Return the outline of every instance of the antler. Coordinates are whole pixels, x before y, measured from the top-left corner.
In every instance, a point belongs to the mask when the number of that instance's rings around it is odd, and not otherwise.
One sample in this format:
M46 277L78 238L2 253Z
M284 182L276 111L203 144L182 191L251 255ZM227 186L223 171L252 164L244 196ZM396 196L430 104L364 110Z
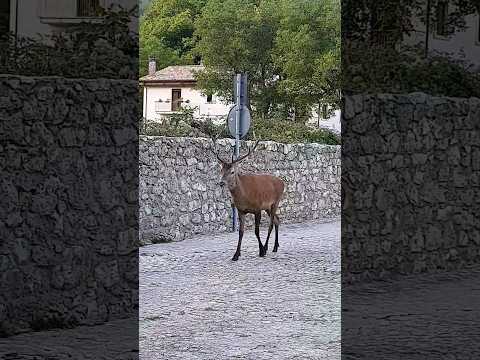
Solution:
M217 151L213 150L216 149L216 142L218 138L218 134L217 137L214 137L210 135L210 137L213 143L213 147L210 147L210 150L216 157L221 163L228 163L220 157L219 154L218 149Z
M242 156L237 159L232 161L232 164L239 162L243 160L249 156L252 152L254 152L258 145L260 141L260 139L257 139L255 145L252 147L254 148L250 147L249 146L248 153Z
M213 146L209 148L210 150L216 157L220 162L224 164L228 164L232 165L243 160L249 156L252 152L254 152L258 145L261 140L257 139L254 146L248 148L248 153L242 156L237 159L234 159L234 156L235 152L232 153L232 159L230 163L229 162L224 160L220 157L219 152L214 150L215 148L216 150L216 142L219 136L214 137L210 134L210 139L212 140ZM255 139L255 134L254 137Z

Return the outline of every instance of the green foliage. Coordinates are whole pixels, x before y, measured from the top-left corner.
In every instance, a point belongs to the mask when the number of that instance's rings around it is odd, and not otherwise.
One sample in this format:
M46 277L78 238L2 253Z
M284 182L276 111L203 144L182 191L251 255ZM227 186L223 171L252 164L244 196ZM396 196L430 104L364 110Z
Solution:
M333 145L339 145L341 141L339 136L327 129L315 129L301 123L283 120L265 119L258 119L253 123L253 127L247 136L247 139L252 140L255 138L283 143L319 143Z
M407 35L414 31L413 19L418 18L425 25L427 17L427 4L430 4L430 24L431 30L435 29L437 5L441 2L436 0L385 0L381 1L373 0L342 0L342 32L344 44L352 41L364 43L365 46L372 46L398 43L402 40L403 35ZM456 28L461 31L465 25L465 16L472 14L476 11L480 13L480 0L449 0L449 14L447 20L447 26L451 29Z
M139 3L139 15L142 16L144 15L145 11L149 6L151 2L151 0L140 0Z
M103 17L101 21L93 23L85 22L70 26L62 32L47 36L42 39L20 38L16 41L13 34L8 34L0 39L0 47L2 51L0 55L0 73L10 73L31 76L46 76L51 75L78 78L103 78L137 79L138 53L138 43L136 35L130 32L129 25L131 18L136 12L136 8L129 10L102 10Z
M141 18L140 25L140 50L139 54L140 62L140 76L145 76L148 72L148 59L152 57L156 58L158 69L171 65L192 64L197 60L192 51L195 44L193 39L194 27L194 21L203 8L205 0L152 0Z
M421 49L411 48L400 51L393 49L377 48L375 57L369 56L359 49L357 53L353 53L356 57L355 66L349 66L345 74L345 90L354 93L395 93L424 92L436 96L467 97L480 97L480 73L472 71L469 64L462 60L453 60L446 54L438 54L425 58L420 55Z
M140 21L140 75L146 75L149 57L156 57L158 69L168 66L197 63L202 59L207 69L198 74L198 85L204 93L215 93L229 102L232 98L233 75L238 72L248 72L250 105L260 117L269 118L275 113L282 113L285 118L305 119L314 104L329 104L335 108L339 108L340 40L340 0L301 0L293 2L288 0L152 0Z
M265 119L256 119L246 139L249 140L259 139L267 141L274 141L282 143L318 143L334 145L340 144L340 137L331 131L324 129L315 129L307 126L301 123L283 120ZM140 134L151 136L186 137L214 137L227 138L231 137L224 121L221 124L215 123L210 119L202 120L195 119L193 115L195 109L191 108L185 108L178 113L166 118L162 123L142 120L140 127Z
M282 19L282 23L276 38L273 56L276 65L281 71L280 75L283 81L279 82L279 87L283 96L304 108L320 102L338 107L339 95L339 87L338 76L340 72L340 3L333 1L301 2L288 2L283 12L286 16Z
M452 58L452 54L434 52L430 49L425 54L424 43L417 47L405 46L402 42L404 36L409 35L414 29L412 22L413 14L425 24L427 19L426 2L418 0L404 0L366 1L344 0L342 9L343 31L342 46L344 47L342 88L345 93L404 93L421 91L437 96L467 97L480 95L480 73L465 61ZM449 13L446 26L451 30L462 31L466 27L465 16L480 10L480 0L450 0L449 5ZM430 20L431 31L435 26L437 1L430 0Z
M157 136L184 137L193 137L204 136L207 132L201 130L208 129L209 126L215 127L211 121L201 125L204 127L197 126L198 122L193 115L196 109L185 107L176 113L170 114L164 118L162 122L151 121L147 121L144 119L140 122L139 131L140 135ZM214 132L215 128L210 131Z
M232 99L232 76L237 72L247 72L249 76L251 105L260 117L267 118L274 112L282 111L286 117L292 110L296 114L306 114L313 104L325 103L338 107L339 95L340 47L340 4L338 0L328 0L316 1L302 0L293 2L286 0L209 0L195 24L198 41L195 49L201 56L208 69L198 76L199 86L206 91L215 92L226 99Z

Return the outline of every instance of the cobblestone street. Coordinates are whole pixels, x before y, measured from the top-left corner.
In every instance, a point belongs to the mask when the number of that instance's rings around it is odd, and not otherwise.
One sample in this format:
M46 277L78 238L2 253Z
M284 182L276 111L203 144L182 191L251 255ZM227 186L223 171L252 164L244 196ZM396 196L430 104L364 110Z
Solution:
M245 233L242 255L237 263L230 260L236 245L236 234L201 237L176 243L147 246L140 249L141 276L140 287L140 359L197 360L241 359L245 360L340 359L340 286L339 259L340 221L313 223L282 226L279 253L257 258L257 245L252 229ZM403 277L393 281L361 283L344 288L342 305L344 330L348 340L343 343L345 359L433 359L480 359L480 330L478 326L480 294L480 270L478 266L472 269ZM0 359L12 360L111 359L135 359L137 338L125 332L136 319L125 319L91 327L86 326L68 330L53 330L22 334L0 340Z
M349 337L342 344L345 360L370 359L374 360L393 359L424 360L451 359L474 360L480 359L480 329L478 322L480 315L480 266L469 269L439 273L405 276L394 281L387 281L356 284L342 289L342 324L344 328L343 336Z
M340 359L340 221L321 222L280 226L279 253L272 253L273 243L271 238L268 255L264 258L258 258L258 245L252 228L245 232L240 259L236 262L231 261L237 242L237 234L233 233L213 236L203 236L175 243L153 245L140 248L140 359L194 360L239 359L245 360L284 359ZM262 228L261 233L262 242L266 238L267 229Z

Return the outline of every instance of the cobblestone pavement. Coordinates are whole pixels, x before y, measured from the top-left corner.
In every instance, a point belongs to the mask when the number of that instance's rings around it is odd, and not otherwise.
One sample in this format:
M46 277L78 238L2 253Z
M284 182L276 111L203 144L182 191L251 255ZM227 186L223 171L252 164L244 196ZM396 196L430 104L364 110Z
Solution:
M344 360L363 359L374 360L378 359L427 360L447 359L476 360L480 359L480 268L476 267L468 270L410 276L394 281L359 284L342 288L342 348Z
M258 244L252 229L245 231L240 259L236 262L231 261L237 242L237 234L232 233L213 236L203 236L176 243L151 245L140 249L140 359L199 360L241 359L245 360L340 359L340 221L330 221L280 226L279 253L272 253L273 241L265 258L258 258ZM261 239L265 239L267 230L261 228Z

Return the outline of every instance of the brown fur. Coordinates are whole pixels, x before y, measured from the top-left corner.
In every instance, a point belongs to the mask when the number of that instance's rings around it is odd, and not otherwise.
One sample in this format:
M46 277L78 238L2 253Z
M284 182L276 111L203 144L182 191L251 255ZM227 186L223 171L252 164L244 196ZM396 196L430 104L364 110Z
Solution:
M238 182L236 187L230 190L237 209L245 213L254 213L263 210L270 210L274 205L278 205L284 190L284 184L282 180L274 176L261 174L263 175L238 175Z
M255 234L257 238L259 247L259 257L265 256L268 249L268 242L274 226L275 228L275 244L272 252L277 252L279 246L278 239L279 219L276 213L284 191L284 182L279 178L271 175L263 174L240 174L238 167L238 163L250 155L258 145L258 139L254 147L249 149L247 154L231 162L227 162L222 159L216 151L212 150L221 164L221 178L220 185L227 185L232 197L234 205L237 208L239 217L239 237L236 251L232 259L235 261L239 259L240 254L245 222L245 215L250 213L255 215ZM261 214L262 210L266 211L270 219L268 233L265 245L262 244L260 237L260 228ZM212 139L214 145L215 147L215 139Z

